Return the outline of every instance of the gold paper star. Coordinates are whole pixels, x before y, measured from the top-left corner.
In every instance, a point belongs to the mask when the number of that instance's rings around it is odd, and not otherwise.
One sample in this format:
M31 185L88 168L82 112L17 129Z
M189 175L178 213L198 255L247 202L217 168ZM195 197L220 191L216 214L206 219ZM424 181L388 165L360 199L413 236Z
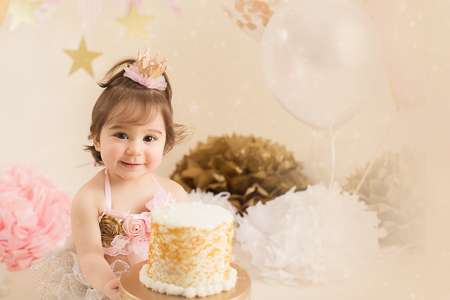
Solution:
M0 0L0 25L2 24L7 12L8 8L9 0Z
M134 38L145 38L149 36L146 30L147 23L153 20L154 18L153 16L139 15L134 5L127 16L118 18L117 21L126 28L128 36Z
M82 68L93 77L94 76L91 64L93 60L103 53L98 52L88 51L85 42L84 37L82 37L79 46L78 50L72 50L64 49L64 52L68 55L73 59L73 63L70 72L69 70L69 75Z
M36 22L35 14L36 10L41 6L43 0L12 0L9 9L9 13L11 17L11 21L10 30L14 30L21 24L31 24Z

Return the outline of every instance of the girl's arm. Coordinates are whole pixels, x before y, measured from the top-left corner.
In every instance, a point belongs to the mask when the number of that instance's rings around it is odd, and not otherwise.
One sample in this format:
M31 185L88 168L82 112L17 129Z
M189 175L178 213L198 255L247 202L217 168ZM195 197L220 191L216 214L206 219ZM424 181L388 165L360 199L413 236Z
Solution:
M95 202L94 193L87 191L87 188L83 188L75 197L72 204L71 221L73 238L82 273L90 285L97 290L112 298L111 292L115 289L111 287L117 279L105 258L101 242L101 236L98 221L98 211Z

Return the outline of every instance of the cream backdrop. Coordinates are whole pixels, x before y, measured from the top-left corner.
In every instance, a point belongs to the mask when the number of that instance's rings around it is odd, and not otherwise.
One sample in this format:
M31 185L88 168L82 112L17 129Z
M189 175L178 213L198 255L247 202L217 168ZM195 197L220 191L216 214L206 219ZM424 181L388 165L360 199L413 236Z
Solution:
M167 155L159 171L163 175L170 174L178 160L194 145L208 136L235 132L262 136L285 145L304 163L307 174L316 181L328 179L330 160L327 132L313 130L295 119L279 105L266 86L262 74L259 43L239 30L224 15L220 1L181 1L182 15L176 16L167 6L166 1L158 0L144 1L141 12L155 17L148 27L149 37L146 41L128 38L115 18L125 15L125 5L118 1L103 1L103 10L96 20L83 25L77 10L77 0L60 2L52 16L36 25L23 25L12 31L8 30L8 19L0 28L0 71L1 93L0 124L2 130L0 167L14 163L27 164L49 177L59 186L71 195L98 170L92 166L92 159L81 147L87 143L91 109L101 90L95 83L109 67L119 59L135 55L137 49L148 46L166 56L169 62L168 71L174 91L175 120L190 127L193 135ZM448 34L450 30L450 2L443 0L360 0L363 6L372 18L380 41L381 52L399 109L396 114L394 100L386 98L362 107L356 117L340 128L337 137L337 177L340 181L353 170L374 156L378 149L404 149L415 158L410 162L416 172L410 174L419 183L410 187L428 203L422 210L428 221L424 223L424 242L420 255L387 261L360 278L345 283L319 287L311 286L298 289L256 282L253 289L254 299L269 299L282 294L288 299L322 299L328 297L347 299L450 299L450 290L444 280L449 274L450 249L446 232L449 207L448 199L449 141L450 49ZM94 79L82 70L68 77L72 61L62 50L77 48L83 34L89 50L104 53L93 61ZM30 292L17 289L8 299L30 299ZM26 272L14 274L15 286L26 276Z
M243 33L228 20L219 1L186 1L182 3L182 16L175 16L162 0L145 1L141 12L156 17L149 25L149 37L147 41L128 38L116 18L125 14L125 5L112 5L103 0L103 11L96 22L87 27L82 24L76 1L63 1L49 19L34 26L21 26L11 33L4 25L1 29L2 46L1 53L3 99L5 104L2 109L1 121L9 128L6 139L9 145L0 163L5 164L13 162L28 163L50 177L71 194L94 173L94 168L86 165L92 160L80 147L86 144L92 106L101 90L95 83L113 63L122 58L135 55L138 48L149 46L167 57L169 62L168 71L174 91L173 103L176 121L188 125L193 133L190 139L168 155L160 169L161 174L168 174L173 170L175 162L194 145L208 136L235 132L262 136L284 144L298 156L316 177L325 176L329 163L328 137L326 132L316 131L293 118L279 105L266 86L262 75L259 43ZM339 175L346 175L356 161L363 162L371 155L379 128L389 109L389 99L380 99L379 103L372 104L372 108L363 108L353 123L358 124L342 131L337 140ZM104 53L93 61L95 80L82 70L68 76L72 61L62 49L76 49L83 33L89 50Z

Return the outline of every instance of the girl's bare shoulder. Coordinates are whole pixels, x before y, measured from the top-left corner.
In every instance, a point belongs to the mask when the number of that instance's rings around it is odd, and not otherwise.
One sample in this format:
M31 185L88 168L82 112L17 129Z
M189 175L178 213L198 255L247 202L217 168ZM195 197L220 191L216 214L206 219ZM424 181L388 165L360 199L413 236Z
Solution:
M104 198L104 184L103 186L104 179L104 175L103 171L100 171L81 187L74 197L72 207L76 210L94 210L99 211L102 207L102 201Z

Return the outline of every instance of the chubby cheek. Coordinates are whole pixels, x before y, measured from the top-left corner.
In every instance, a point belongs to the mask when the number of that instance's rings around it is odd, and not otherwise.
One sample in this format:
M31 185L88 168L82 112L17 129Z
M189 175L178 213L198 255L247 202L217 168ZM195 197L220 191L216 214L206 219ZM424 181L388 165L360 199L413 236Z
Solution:
M156 170L159 166L161 163L163 155L163 153L161 150L157 149L152 149L152 151L147 152L147 156L146 160L148 164L147 167L152 171Z
M123 154L124 152L124 148L117 144L115 145L111 145L107 147L104 147L101 152L103 162L106 164L111 164L117 162Z

